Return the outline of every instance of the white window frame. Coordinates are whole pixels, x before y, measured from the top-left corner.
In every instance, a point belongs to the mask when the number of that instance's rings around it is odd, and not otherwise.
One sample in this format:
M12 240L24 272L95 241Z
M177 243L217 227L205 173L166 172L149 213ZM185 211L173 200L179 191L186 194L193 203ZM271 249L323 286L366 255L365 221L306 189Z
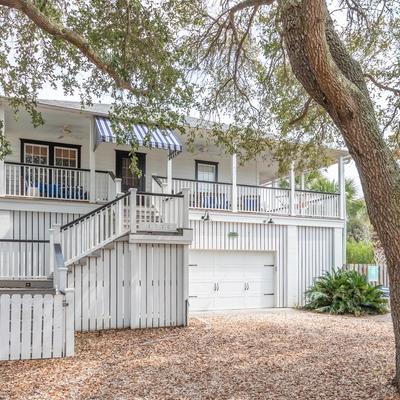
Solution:
M63 168L78 169L79 162L78 158L79 156L78 149L73 147L61 146L54 146L54 150L53 163L55 168ZM63 150L68 149L69 151L73 150L75 152L76 158L76 165L75 167L67 166L69 167L60 166L56 165L56 153L57 149Z
M34 165L38 165L33 163L28 163L26 158L27 154L26 146L34 146L38 147L43 148L43 147L47 149L47 163L45 164L38 164L40 165L44 165L48 166L49 165L50 157L50 148L48 145L33 143L28 142L24 143L24 164Z
M198 163L197 161L197 171L196 176L197 174L197 179L200 181L213 182L217 182L218 176L218 169L217 164L209 163L204 162L204 163L199 161ZM211 166L214 170L214 179L212 180L199 179L199 174L201 166L204 166L210 168Z

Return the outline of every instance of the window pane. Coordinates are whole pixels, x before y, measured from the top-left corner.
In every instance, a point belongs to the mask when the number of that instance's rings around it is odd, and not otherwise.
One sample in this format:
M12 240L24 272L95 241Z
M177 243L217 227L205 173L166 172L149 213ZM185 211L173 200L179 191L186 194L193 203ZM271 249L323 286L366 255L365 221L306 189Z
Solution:
M67 148L63 148L57 147L59 148L55 148L55 165L60 166L66 167L77 168L78 166L78 153L77 149Z
M216 181L216 165L202 164L198 163L198 180L211 181Z
M27 144L25 145L24 156L24 162L30 164L34 164L47 165L48 163L48 146L42 145L31 144Z

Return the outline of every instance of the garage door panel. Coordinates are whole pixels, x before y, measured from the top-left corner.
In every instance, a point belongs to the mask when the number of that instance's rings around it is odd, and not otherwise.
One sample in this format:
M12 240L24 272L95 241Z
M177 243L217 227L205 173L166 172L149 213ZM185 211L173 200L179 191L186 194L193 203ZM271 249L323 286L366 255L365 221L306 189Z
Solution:
M243 281L221 281L223 282L218 282L218 286L219 288L216 294L216 296L220 297L236 295L237 296L243 296L244 294L244 288L245 286Z
M189 299L189 303L190 309L195 310L211 310L215 309L215 301L213 298L207 297L191 297L190 295Z
M215 285L214 281L198 281L194 282L189 283L189 291L190 295L199 296L213 296L215 291Z
M216 265L215 270L215 275L214 275L216 280L238 280L243 281L244 276L243 267L244 266L237 266L233 267L229 266L220 266Z
M190 265L189 270L190 277L192 281L200 280L204 280L205 276L206 277L210 279L214 279L214 273L215 267L213 266L191 266Z
M274 307L274 296L272 295L260 296L255 296L249 295L244 298L245 301L244 306L246 308L265 308Z
M248 284L248 293L252 295L256 294L256 293L265 295L265 293L269 294L273 294L274 290L274 286L272 281L249 281Z
M216 297L215 300L214 309L217 310L237 309L241 309L245 308L245 301L243 296L226 296L222 297Z
M274 257L272 252L228 251L205 251L191 250L189 258L191 264L197 265L189 268L190 283L189 288L189 294L196 297L190 299L191 310L235 309L274 307L274 295L265 295L274 292L274 270L273 266Z
M273 274L273 267L269 267L263 266L257 265L259 266L254 266L250 268L245 268L244 273L245 279L249 280L260 279L270 279Z

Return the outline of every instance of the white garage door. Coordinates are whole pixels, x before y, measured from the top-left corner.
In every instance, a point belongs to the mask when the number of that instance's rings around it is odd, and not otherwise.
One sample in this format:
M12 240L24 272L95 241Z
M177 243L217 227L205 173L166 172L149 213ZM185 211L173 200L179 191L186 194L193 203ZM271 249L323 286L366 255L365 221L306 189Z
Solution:
M274 307L274 260L273 253L264 252L191 250L189 254L189 301L191 310L213 310Z

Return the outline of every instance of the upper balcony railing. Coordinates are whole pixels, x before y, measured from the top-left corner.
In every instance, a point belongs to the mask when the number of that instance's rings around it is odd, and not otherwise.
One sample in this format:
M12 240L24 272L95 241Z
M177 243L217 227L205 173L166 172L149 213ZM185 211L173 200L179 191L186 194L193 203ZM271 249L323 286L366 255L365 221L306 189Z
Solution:
M173 178L171 190L173 194L180 192L185 188L189 188L189 207L197 209L223 210L230 211L261 213L279 215L295 215L311 217L330 218L340 218L340 213L339 205L340 203L340 195L336 193L330 193L301 190L295 190L293 197L290 189L259 186L244 185L238 184L235 190L232 184L228 183L212 182L175 178ZM153 191L167 192L167 178L163 177L153 176ZM236 200L233 193L236 192Z
M61 200L89 201L91 198L90 170L86 169L69 168L26 164L9 162L4 162L4 175L5 195L9 196ZM110 200L110 191L112 178L108 172L102 171L95 171L95 193L94 200L104 202Z

